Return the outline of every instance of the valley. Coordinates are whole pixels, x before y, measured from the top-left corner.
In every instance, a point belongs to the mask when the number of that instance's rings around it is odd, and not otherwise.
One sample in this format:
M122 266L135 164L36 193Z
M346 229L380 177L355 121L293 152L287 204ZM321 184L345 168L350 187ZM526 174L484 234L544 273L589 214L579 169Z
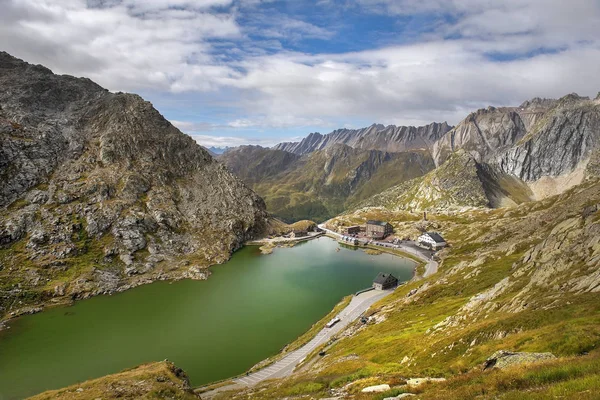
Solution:
M341 213L351 205L366 199L382 190L423 175L433 169L435 165L430 155L424 149L401 153L393 153L376 150L359 150L343 144L335 144L326 148L303 156L276 149L270 149L254 146L244 146L230 150L218 157L231 171L264 198L268 209L271 213L289 223L304 219L322 222Z

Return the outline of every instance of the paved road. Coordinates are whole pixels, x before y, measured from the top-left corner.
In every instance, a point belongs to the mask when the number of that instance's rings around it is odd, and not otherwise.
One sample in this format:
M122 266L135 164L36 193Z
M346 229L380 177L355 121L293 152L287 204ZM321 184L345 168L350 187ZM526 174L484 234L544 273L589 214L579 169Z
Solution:
M429 260L426 265L426 269L424 275L422 276L426 277L430 276L436 273L437 273L439 264L435 261L433 260Z
M318 347L325 343L335 335L361 316L371 305L393 292L393 290L379 291L374 290L354 296L348 306L337 315L342 319L338 323L331 328L324 328L309 342L268 367L257 372L235 380L238 383L249 385L253 385L265 379L277 378L287 376L291 374L296 366L309 354Z
M432 259L433 251L426 249L424 249L417 245L417 243L413 241L404 241L395 247L417 257L426 263L424 277L427 277L437 273L439 264ZM340 237L344 236L334 231L325 228L323 224L317 226L324 231L336 237L342 238Z
M351 301L338 315L342 320L331 328L324 328L310 341L300 348L290 353L280 360L267 367L249 375L234 379L235 384L222 387L210 392L202 393L200 398L209 398L219 392L251 386L267 379L279 378L291 375L295 367L302 362L305 357L318 347L330 340L333 336L341 331L345 328L352 322L356 320L374 303L392 293L393 290L378 291L372 290L353 297Z

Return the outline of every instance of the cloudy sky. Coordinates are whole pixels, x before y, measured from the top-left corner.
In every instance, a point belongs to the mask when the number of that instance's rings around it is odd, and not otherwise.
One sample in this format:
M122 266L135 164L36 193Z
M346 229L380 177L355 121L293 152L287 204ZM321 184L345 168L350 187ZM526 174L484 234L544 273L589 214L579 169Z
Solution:
M173 123L205 145L273 144L284 140L297 139L312 131L328 132L338 127L363 127L373 123L419 125L435 121L457 123L474 109L490 105L517 105L531 97L557 97L573 92L593 97L600 89L600 0L179 0L0 0L0 49L31 62L44 64L56 72L89 77L110 90L137 92L150 101Z

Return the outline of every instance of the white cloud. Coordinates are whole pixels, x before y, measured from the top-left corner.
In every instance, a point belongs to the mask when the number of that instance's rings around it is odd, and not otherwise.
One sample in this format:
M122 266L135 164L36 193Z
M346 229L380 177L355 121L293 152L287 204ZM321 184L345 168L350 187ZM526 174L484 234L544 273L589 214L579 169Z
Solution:
M180 130L188 133L193 132L200 132L211 131L217 127L216 125L208 123L200 122L184 121L174 120L170 120L171 123Z
M366 12L406 15L429 13L449 16L413 43L339 54L306 54L285 50L280 39L291 41L312 38L328 39L336 35L333 30L287 16L270 20L260 13L261 0L106 0L5 0L0 15L0 48L29 61L44 64L58 72L86 76L113 90L193 91L207 97L217 93L220 102L242 111L238 118L223 117L219 129L284 128L295 126L331 126L331 120L369 119L375 122L419 124L441 119L455 123L475 108L488 105L512 105L534 96L555 97L574 91L593 96L600 88L600 76L597 71L600 60L600 4L595 0L421 0L356 0L347 2ZM216 125L200 124L185 127L185 122L179 122L181 129L193 132L216 130ZM257 17L254 24L240 25L240 18L245 12ZM219 139L235 143L245 138L224 136ZM262 29L261 40L250 40ZM202 139L216 141L212 135Z
M600 60L600 3L592 0L576 0L569 2L554 0L511 0L499 1L477 0L452 1L360 0L359 5L378 12L405 14L432 12L451 15L456 21L441 24L418 43L352 53L314 55L282 52L274 55L246 59L243 65L248 72L233 83L239 87L260 92L246 106L249 111L271 115L286 115L291 113L304 118L360 117L385 122L419 124L438 119L456 123L473 109L489 105L515 105L534 96L557 97L575 91L585 95L594 95L600 88L600 75L596 73Z
M208 11L206 7L228 3L220 0L192 2L201 9L178 10L165 8L172 6L181 6L191 3L179 0L131 1L90 8L84 0L12 0L4 3L0 19L0 47L31 62L42 63L60 72L86 76L113 90L138 90L142 88L151 88L176 91L182 89L213 90L237 72L228 66L214 64L207 39L240 37L241 33L233 15ZM186 84L191 81L195 83L191 87Z
M251 138L232 136L218 136L194 134L190 134L191 137L195 139L197 143L205 147L217 147L221 148L228 147L233 147L251 144L256 145L260 145L264 147L270 147L280 142L281 141L273 138L249 137ZM296 137L285 140L292 141L296 141L300 139Z
M254 118L244 118L236 119L227 123L227 126L234 128L254 128L258 127L265 128L278 128L319 126L320 127L334 127L328 122L320 118L305 118L292 115L278 115L272 116L258 116Z

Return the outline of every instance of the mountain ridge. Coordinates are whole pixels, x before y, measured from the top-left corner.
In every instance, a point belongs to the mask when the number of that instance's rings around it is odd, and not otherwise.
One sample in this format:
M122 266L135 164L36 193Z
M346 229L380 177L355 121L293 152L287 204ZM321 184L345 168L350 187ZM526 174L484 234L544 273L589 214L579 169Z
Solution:
M452 128L446 122L440 123L434 122L428 125L417 127L374 124L368 127L357 129L338 129L324 135L317 132L311 133L299 142L286 142L275 145L273 149L282 150L301 155L310 153L317 150L321 150L338 143L346 144L354 148L365 150L375 150L391 152L400 152L429 149L437 139Z

